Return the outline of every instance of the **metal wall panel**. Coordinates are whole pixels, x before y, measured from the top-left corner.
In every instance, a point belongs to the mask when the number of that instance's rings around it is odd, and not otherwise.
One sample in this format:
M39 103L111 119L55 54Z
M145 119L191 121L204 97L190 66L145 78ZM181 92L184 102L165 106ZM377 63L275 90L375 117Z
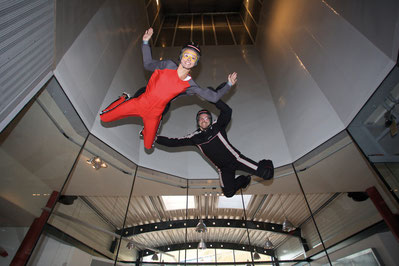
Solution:
M395 28L391 25L398 22L397 16L385 11L391 8L397 10L397 4L386 0L378 6L386 6L382 9L373 9L374 4L369 1L357 1L357 7L356 12L339 12L324 1L296 1L282 0L263 7L259 27L257 43L267 79L290 152L292 159L296 160L343 130L349 123L393 67L395 62L376 46L375 38L369 39L364 34L366 27L368 32L384 32L384 38L388 51L397 44ZM356 28L347 21L358 20L358 16L364 18L367 22L365 27ZM366 16L361 15L363 9L372 12ZM383 16L377 12L383 12Z
M0 93L1 97L0 104L0 120L3 121L16 107L21 100L27 96L51 69L53 61L54 47L54 1L46 0L37 0L35 1L6 1L1 3L0 10Z
M314 217L322 238L326 245L333 240L334 243L352 235L374 224L382 219L378 212L374 207L370 199L362 202L356 202L349 198L346 193L343 193ZM306 238L310 248L317 247L320 243L320 239L315 228L312 220L308 220L302 227L303 236ZM311 201L309 205L313 205ZM317 208L313 208L314 211Z

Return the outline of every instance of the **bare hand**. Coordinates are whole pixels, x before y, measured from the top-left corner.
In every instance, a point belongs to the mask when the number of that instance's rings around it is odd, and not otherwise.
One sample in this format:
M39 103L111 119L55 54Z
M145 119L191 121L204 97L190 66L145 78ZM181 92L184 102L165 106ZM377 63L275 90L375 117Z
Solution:
M153 30L154 29L150 28L146 30L143 36L143 41L149 41L153 34Z
M233 84L234 86L237 81L237 73L235 72L233 73L228 75L228 80L230 84L231 82L232 86Z

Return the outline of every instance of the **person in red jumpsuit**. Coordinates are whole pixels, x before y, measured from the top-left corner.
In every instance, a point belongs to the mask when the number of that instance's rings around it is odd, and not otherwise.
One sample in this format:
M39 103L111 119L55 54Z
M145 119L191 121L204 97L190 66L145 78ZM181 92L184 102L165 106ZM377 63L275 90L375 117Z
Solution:
M144 66L146 70L153 71L144 93L135 98L131 98L125 93L101 112L100 117L101 121L106 122L110 122L132 116L142 117L144 128L141 133L144 140L144 147L151 150L161 120L163 111L168 103L178 96L196 94L209 101L215 103L237 82L237 73L228 74L228 81L222 88L217 91L212 90L208 88L201 88L195 83L189 74L191 69L196 66L201 55L200 47L191 41L182 48L179 58L179 66L171 60L154 60L152 57L149 42L154 30L150 27L143 36L142 50Z

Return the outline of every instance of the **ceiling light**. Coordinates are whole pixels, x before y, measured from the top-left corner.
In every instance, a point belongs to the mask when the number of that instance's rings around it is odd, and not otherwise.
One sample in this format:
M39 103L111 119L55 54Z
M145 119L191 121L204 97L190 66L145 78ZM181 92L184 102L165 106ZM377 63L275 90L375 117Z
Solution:
M295 228L291 222L285 217L285 219L282 226L282 230L285 232L290 232L294 230L295 230Z
M200 233L207 232L207 228L202 219L200 219L195 229L196 232Z
M87 159L87 163L93 167L94 169L98 170L102 168L107 168L107 164L98 156L96 156L92 158L88 160Z
M153 262L154 261L157 261L159 259L157 253L154 253L152 257Z
M206 247L206 244L203 239L202 237L201 240L198 245L198 249L204 250L208 247Z
M261 258L259 254L255 251L253 255L254 260L259 260Z
M290 232L296 229L293 225L287 218L286 214L285 209L283 206L281 198L282 196L281 194L279 198L281 204L281 208L283 211L285 219L284 220L282 226L282 231L286 232Z
M271 242L269 238L266 238L265 248L268 249L273 249L274 247L273 243Z

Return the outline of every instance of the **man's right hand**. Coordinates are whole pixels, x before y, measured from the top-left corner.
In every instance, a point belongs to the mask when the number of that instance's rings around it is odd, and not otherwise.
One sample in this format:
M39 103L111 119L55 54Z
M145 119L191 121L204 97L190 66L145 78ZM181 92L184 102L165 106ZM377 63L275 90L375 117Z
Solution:
M153 34L153 30L154 29L150 28L146 30L143 36L143 41L149 41Z

